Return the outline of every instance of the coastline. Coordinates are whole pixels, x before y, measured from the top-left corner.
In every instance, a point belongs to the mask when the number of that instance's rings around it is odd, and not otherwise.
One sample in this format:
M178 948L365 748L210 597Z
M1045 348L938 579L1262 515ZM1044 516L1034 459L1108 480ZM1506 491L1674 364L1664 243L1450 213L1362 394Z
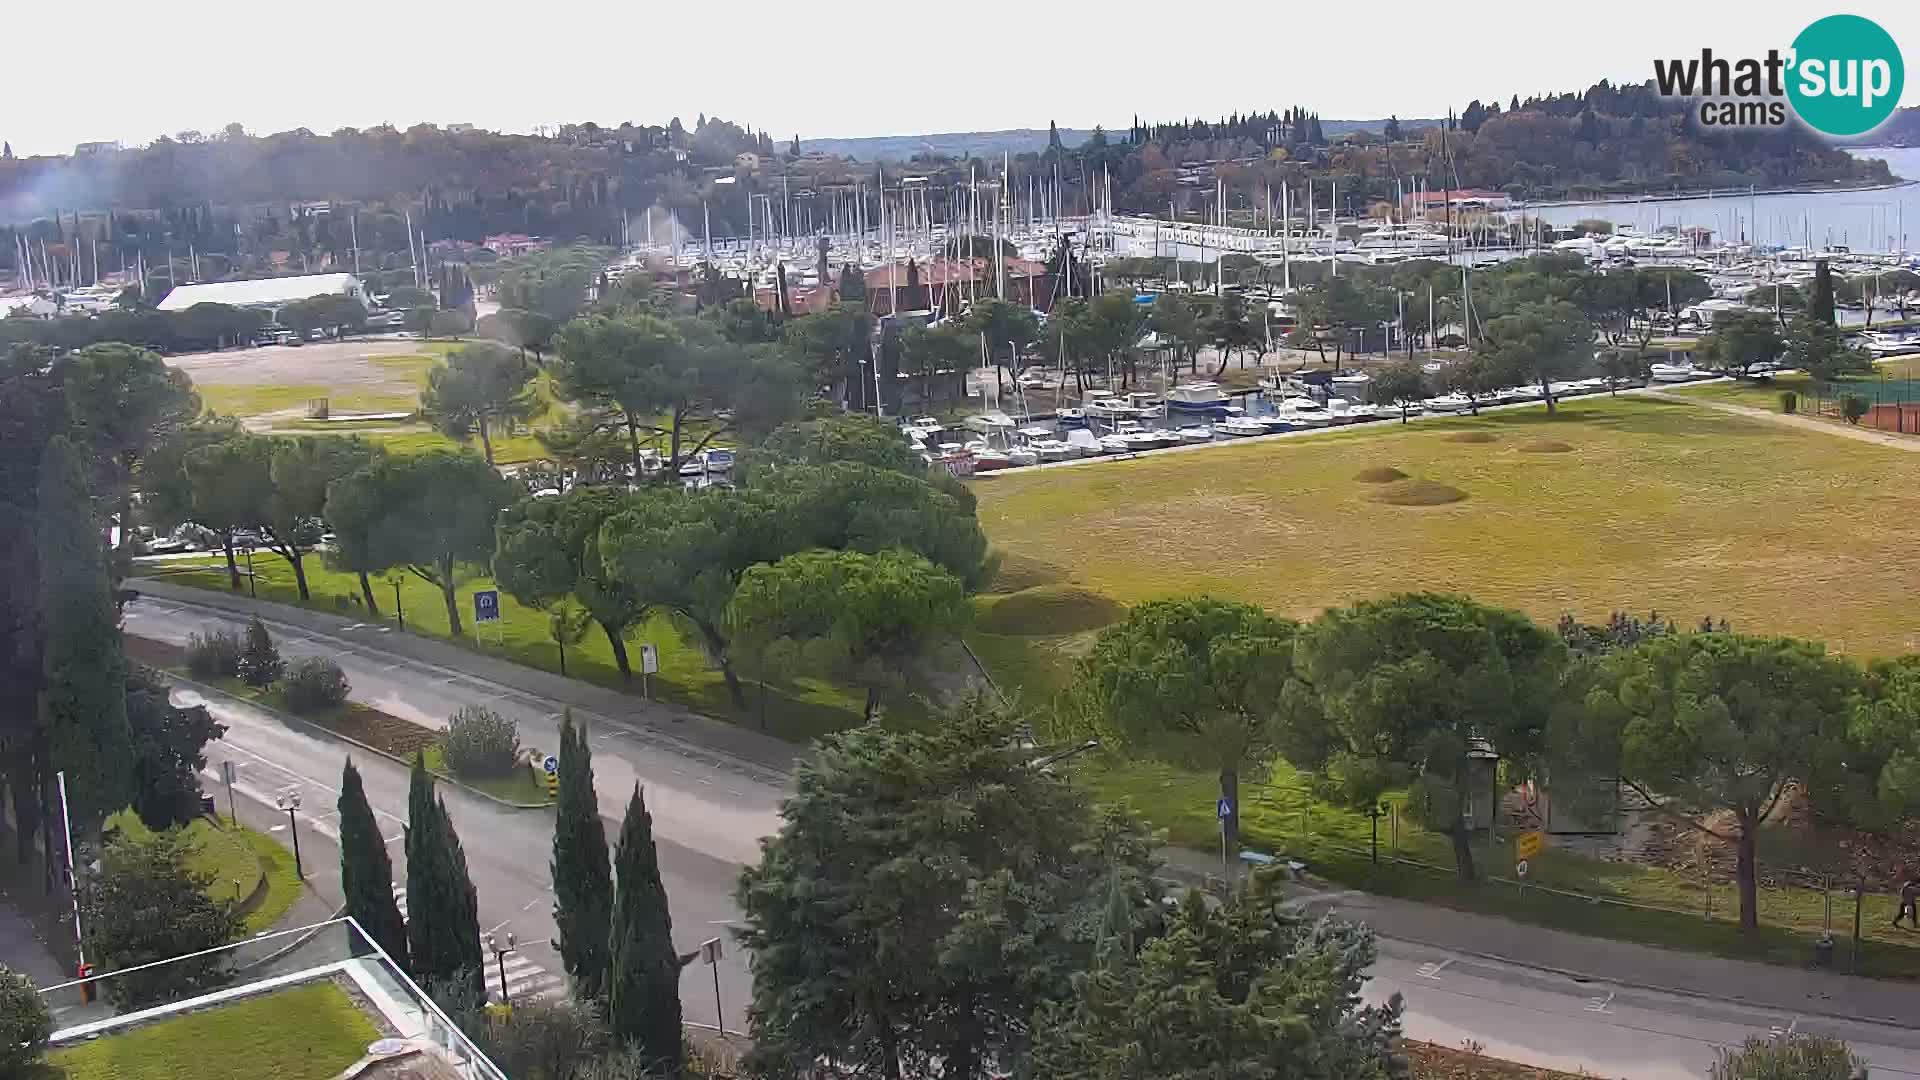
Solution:
M1601 207L1627 203L1693 201L1779 195L1810 195L1886 191L1920 184L1920 179L1897 178L1891 182L1852 186L1828 186L1752 189L1744 192L1733 189L1654 194L1649 192L1602 199L1515 202L1511 206L1512 211L1589 206Z

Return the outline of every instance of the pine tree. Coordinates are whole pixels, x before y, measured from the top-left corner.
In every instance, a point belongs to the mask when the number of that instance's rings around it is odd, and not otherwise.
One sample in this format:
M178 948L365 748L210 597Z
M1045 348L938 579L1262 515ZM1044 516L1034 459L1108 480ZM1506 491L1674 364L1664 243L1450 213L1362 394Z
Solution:
M616 856L618 889L613 908L610 938L607 1012L610 1029L617 1039L635 1044L650 1065L677 1071L682 1053L680 1029L679 964L673 945L667 898L661 882L650 817L637 784L624 817Z
M269 633L259 618L254 616L248 624L243 650L238 662L238 674L242 681L252 687L265 688L278 681L284 673L285 665Z
M359 774L350 757L344 766L338 802L342 884L346 899L346 914L358 920L361 927L404 971L409 968L407 931L393 894L392 868L381 829L366 798Z
M461 980L468 981L474 994L484 993L484 971L480 948L476 893L469 878L464 853L442 801L436 798L422 755L416 755L410 783L409 822L406 831L408 898L407 942L413 973L426 982L444 984Z
M569 710L563 713L560 737L558 795L551 873L556 900L554 911L563 966L572 978L576 996L595 1001L605 995L613 885L606 839L595 793L591 754L583 726L576 729Z
M125 665L104 536L92 509L81 453L62 435L49 440L40 463L38 548L47 556L40 560L40 624L43 643L39 718L49 740L50 771L66 771L69 794L83 834L90 834L106 816L131 802L133 750L125 700Z

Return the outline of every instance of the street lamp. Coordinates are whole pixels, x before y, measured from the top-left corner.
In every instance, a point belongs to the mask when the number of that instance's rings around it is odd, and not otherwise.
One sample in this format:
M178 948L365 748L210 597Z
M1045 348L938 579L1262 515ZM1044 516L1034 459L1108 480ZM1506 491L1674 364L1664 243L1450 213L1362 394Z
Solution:
M401 594L403 580L401 576L397 574L388 579L395 592L395 607L399 630L404 632L405 628L404 615Z
M245 547L248 571L248 579L250 598L257 599L256 580L253 561L254 546L250 543Z
M1053 764L1079 754L1098 748L1101 743L1096 739L1090 739L1082 744L1049 754L1030 762L1028 768L1044 771Z
M301 793L297 790L288 790L280 793L276 799L276 807L287 813L295 858L297 875L304 880L304 873L298 840L296 813L301 804Z
M500 944L493 933L489 932L485 938L485 943L494 956L497 964L503 1005L510 1007L511 1003L508 993L504 964L504 956L517 951L515 935L510 931L506 935L504 946Z

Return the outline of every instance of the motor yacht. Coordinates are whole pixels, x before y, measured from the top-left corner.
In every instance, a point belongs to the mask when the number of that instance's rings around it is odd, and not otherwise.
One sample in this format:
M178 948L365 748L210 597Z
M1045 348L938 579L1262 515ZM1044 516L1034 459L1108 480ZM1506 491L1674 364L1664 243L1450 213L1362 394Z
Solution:
M1679 363L1657 362L1648 366L1649 375L1654 382L1675 383L1688 381L1696 377L1698 373L1690 361L1683 361Z
M1213 429L1206 425L1196 425L1179 427L1177 434L1183 444L1197 444L1210 442L1213 436Z
M1234 437L1242 437L1266 434L1269 430L1259 419L1247 416L1230 417L1222 423L1215 426L1215 430Z
M1197 382L1178 385L1166 396L1165 403L1169 413L1204 414L1214 414L1228 405L1229 399L1216 382Z
M1468 410L1473 407L1474 401L1463 394L1449 393L1426 399L1421 403L1426 411L1441 413L1455 413Z

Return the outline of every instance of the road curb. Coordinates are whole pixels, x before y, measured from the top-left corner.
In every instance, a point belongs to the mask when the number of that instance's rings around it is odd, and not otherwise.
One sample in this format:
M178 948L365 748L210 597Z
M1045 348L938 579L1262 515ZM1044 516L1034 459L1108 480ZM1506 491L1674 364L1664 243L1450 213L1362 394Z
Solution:
M260 710L284 722L307 728L332 739L352 745L410 768L413 763L411 759L378 748L286 711L264 704L162 669L149 669L162 679L206 695ZM552 806L552 802L520 803L498 797L444 773L429 772L436 778L475 796L513 810L545 810Z

